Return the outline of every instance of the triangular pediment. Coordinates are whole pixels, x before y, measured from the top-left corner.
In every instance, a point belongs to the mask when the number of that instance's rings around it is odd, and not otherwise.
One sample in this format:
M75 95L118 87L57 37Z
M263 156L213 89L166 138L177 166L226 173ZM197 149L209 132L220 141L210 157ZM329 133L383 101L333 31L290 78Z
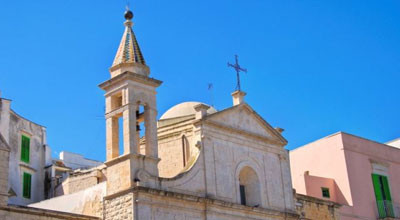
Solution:
M206 120L219 124L238 131L266 138L277 143L281 145L286 145L287 143L286 139L277 131L270 125L256 112L247 104L244 103L213 114L209 115Z

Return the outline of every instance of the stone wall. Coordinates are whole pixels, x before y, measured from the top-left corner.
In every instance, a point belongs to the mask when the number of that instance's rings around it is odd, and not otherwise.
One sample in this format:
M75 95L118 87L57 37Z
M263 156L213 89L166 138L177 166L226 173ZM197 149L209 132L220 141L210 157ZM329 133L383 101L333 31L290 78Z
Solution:
M28 207L10 206L0 206L0 219L3 220L59 220L67 220L65 219L72 220L70 219L79 220L100 220L100 218L75 214L59 212L41 209L32 208Z
M8 146L1 134L0 135L0 206L3 205L7 205L8 199L8 179L9 159L9 151Z
M312 197L299 194L295 195L296 210L300 216L300 219L309 220L339 220L339 215L338 211L340 206L339 204L333 202Z
M71 194L65 195L42 201L38 203L30 204L29 207L51 210L59 211L78 214L82 214L92 216L96 216L101 217L103 212L103 199L106 194L106 182L101 183L84 190Z
M167 121L172 121L171 124L164 122L162 127L159 127L158 132L158 150L159 156L161 160L158 165L160 177L169 178L173 177L177 175L184 169L183 160L183 154L182 137L184 134L186 138L186 142L189 146L189 150L191 155L196 155L197 149L194 145L193 141L192 122L193 118L189 118L188 120L177 123L176 124L175 119L164 120Z
M110 220L119 219L134 219L133 216L133 208L134 194L131 192L125 193L127 194L120 193L111 197L105 198L104 203L104 219Z
M67 178L58 186L56 187L55 192L55 196L58 196L71 194L79 191L84 190L96 185L105 180L105 175L103 174L103 170L105 173L105 169L98 169L94 168L94 169L82 171L78 171L73 173Z

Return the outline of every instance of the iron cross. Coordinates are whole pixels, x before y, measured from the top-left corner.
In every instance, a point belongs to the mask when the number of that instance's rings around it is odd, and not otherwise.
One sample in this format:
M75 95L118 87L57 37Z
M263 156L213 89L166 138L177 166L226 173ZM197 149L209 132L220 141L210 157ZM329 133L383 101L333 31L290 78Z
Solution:
M240 82L240 72L244 72L247 73L247 69L245 69L241 67L240 66L238 62L238 55L235 55L235 64L230 64L228 61L228 67L231 67L235 69L237 74L237 90L240 91L241 91Z

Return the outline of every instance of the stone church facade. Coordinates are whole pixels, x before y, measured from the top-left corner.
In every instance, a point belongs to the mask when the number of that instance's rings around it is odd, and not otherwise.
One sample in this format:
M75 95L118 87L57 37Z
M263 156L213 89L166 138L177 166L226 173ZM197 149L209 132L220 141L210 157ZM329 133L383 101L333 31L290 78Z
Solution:
M203 103L184 103L173 107L157 122L156 89L163 82L150 77L150 69L146 64L132 29L132 12L126 11L125 30L117 53L110 71L112 77L98 86L105 91L106 113L106 165L93 172L100 172L103 190L96 199L103 203L98 213L102 213L101 217L105 219L273 219L297 219L293 195L288 154L284 147L287 143L278 130L273 128L244 101L245 92L235 91L232 95L233 103L232 107L219 111ZM46 201L34 207L48 208ZM121 128L123 141L118 140ZM81 183L85 182L86 178L82 178ZM98 184L90 187L99 187ZM121 141L123 146L118 146Z
M299 219L303 209L295 206L295 195L292 186L288 153L284 148L287 142L281 134L282 130L273 128L244 101L245 93L241 91L232 92L232 107L219 111L204 103L194 102L181 103L171 108L157 121L156 89L162 82L150 77L150 69L146 64L132 28L133 13L128 10L125 14L125 30L110 72L111 78L98 86L105 92L106 110L105 114L106 130L106 160L104 164L91 169L72 172L61 186L68 187L67 194L29 205L30 210L51 210L59 212L53 215L67 215L64 213L75 213L64 219L110 219L195 220L206 219L210 220L259 219ZM330 211L335 205L321 202L318 206ZM311 207L311 201L301 197L301 203ZM4 155L8 155L8 147L0 148ZM7 195L0 187L0 195ZM6 215L0 208L0 214ZM5 205L5 200L0 205Z
M219 112L210 111L210 106L200 103L196 103L171 108L171 117L164 116L157 124L156 89L162 82L149 76L150 72L146 64L132 29L132 12L126 11L125 31L111 70L111 79L99 85L106 92L106 142L107 152L106 171L107 175L106 192L103 215L105 219L119 219L122 212L127 219L285 219L298 218L295 210L287 151L284 148L286 140L248 105L244 101L245 92L237 91L232 93L234 106ZM119 152L119 129L123 130L123 152ZM124 121L121 129L118 125L119 117ZM141 138L140 129L146 129Z

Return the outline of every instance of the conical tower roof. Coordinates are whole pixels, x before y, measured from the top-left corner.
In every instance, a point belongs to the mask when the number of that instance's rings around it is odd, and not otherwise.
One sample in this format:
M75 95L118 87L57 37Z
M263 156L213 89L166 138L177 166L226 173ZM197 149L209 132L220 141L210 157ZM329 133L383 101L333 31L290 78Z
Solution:
M124 22L125 30L111 68L110 69L112 75L117 75L120 73L114 74L112 72L122 68L125 72L127 69L127 67L134 67L134 72L139 74L148 75L149 73L149 69L146 65L145 60L141 51L135 35L132 28L133 24L131 20L133 18L133 14L129 9L125 13L125 17L126 21ZM117 71L120 72L122 71Z

